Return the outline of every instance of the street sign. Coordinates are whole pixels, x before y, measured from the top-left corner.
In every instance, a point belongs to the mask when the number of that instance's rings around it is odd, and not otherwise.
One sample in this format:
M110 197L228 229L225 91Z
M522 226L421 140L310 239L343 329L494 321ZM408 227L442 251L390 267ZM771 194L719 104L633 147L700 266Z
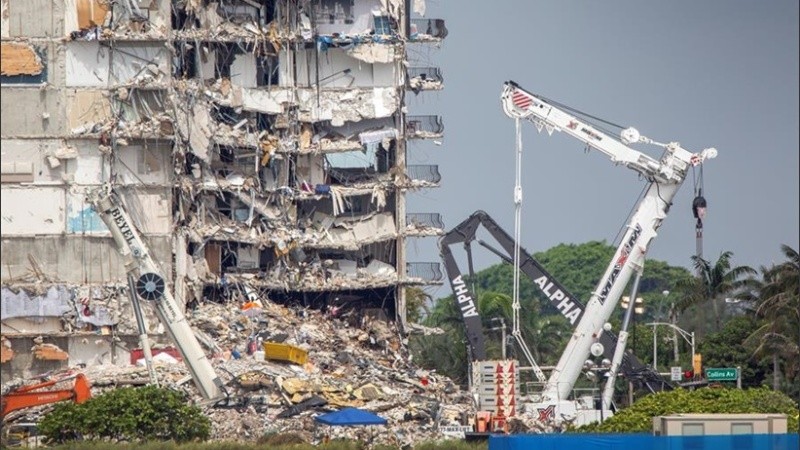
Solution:
M706 377L708 381L736 381L738 378L738 372L736 368L706 368Z
M671 367L671 381L681 381L682 377L682 368L679 366L675 367Z

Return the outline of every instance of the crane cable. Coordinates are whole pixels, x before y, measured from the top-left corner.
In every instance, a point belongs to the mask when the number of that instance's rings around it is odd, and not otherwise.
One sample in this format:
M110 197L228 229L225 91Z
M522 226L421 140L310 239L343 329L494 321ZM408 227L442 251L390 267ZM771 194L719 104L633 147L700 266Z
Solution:
M703 168L702 162L699 166L699 170L695 167L693 167L694 198L692 204L693 215L696 220L696 225L695 229L696 233L696 255L699 259L703 257L703 221L706 215L707 203L706 199L703 196L704 185Z
M522 149L521 126L521 122L520 118L515 118L516 136L516 166L514 196L515 212L514 246L513 263L513 278L512 309L513 323L512 334L529 363L537 379L542 383L546 382L546 378L544 373L536 362L533 355L522 336L520 328L520 312L521 306L519 298L520 267L521 206L522 208L521 168Z

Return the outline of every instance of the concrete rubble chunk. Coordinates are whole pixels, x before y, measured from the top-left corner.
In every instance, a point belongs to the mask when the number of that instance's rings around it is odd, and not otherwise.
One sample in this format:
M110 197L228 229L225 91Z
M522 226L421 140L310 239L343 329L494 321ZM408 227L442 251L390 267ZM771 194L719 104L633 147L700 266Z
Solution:
M69 360L69 354L64 351L56 345L47 343L42 343L34 346L31 350L35 358L42 360Z
M232 397L247 400L247 407L234 409L203 406L203 410L212 419L212 440L254 441L267 432L302 432L313 442L319 442L322 436L313 419L315 415L349 406L357 407L378 413L389 420L389 426L372 429L376 443L409 443L443 438L438 426L456 425L462 416L474 414L471 396L446 377L421 369L413 364L395 324L369 317L360 311L338 312L335 318L330 313L293 306L283 306L261 298L260 314L248 317L238 303L205 302L186 312L192 326L213 340L220 349L208 352L219 375ZM148 382L147 368L135 365L121 366L107 364L81 368L91 382L94 395L117 387L143 385ZM302 366L275 361L258 360L247 352L248 344L258 338L304 347L308 350L308 362ZM182 363L155 365L160 384L188 393L191 402L201 404L202 398L193 383L187 381L188 371ZM34 349L49 358L69 356L57 347L40 341ZM359 439L358 429L345 427L335 432L341 437ZM36 419L42 411L42 407L29 409L20 420ZM166 335L156 335L161 343L168 342ZM21 384L21 380L11 380L10 384Z

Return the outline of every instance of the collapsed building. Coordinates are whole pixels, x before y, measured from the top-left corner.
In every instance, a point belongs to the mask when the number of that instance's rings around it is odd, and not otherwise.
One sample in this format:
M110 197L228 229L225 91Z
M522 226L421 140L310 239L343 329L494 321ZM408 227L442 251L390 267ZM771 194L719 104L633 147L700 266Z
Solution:
M442 19L425 18L425 0L40 0L28 2L2 0L2 67L0 71L2 156L2 375L4 380L79 366L130 365L130 352L139 345L126 282L126 269L108 230L84 197L88 189L111 184L148 242L179 302L192 308L205 302L234 303L254 291L260 299L307 308L347 308L394 324L405 333L411 328L406 319L406 288L442 283L439 262L409 262L406 249L412 240L441 235L444 227L437 212L407 212L405 200L417 190L437 187L441 179L437 166L409 164L414 140L442 138L444 124L439 116L408 114L406 99L444 86L440 68L417 65L408 56L412 46L438 46L447 33ZM154 314L146 319L149 333L167 339ZM212 339L200 339L211 351L217 344Z

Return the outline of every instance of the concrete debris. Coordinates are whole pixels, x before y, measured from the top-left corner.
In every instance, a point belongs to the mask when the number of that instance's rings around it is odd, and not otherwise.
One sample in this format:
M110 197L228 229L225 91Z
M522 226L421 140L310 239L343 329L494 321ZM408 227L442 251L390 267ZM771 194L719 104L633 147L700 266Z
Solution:
M56 345L47 343L42 343L34 346L31 350L35 358L42 360L59 360L61 361L69 359L69 354L64 351Z
M0 363L4 363L13 359L15 355L10 342L3 336L0 340Z
M413 77L408 79L409 88L413 90L416 94L421 91L434 90L442 90L444 85L442 81L438 79L433 79L419 76L417 77Z
M390 63L402 56L402 52L399 51L397 47L384 44L374 43L367 43L355 46L346 50L346 53L350 56L361 61L372 64L377 63Z
M406 38L398 32L407 9L404 0L358 0L345 7L333 1L267 3L249 0L66 0L47 13L62 20L42 25L42 34L2 42L3 91L31 92L30 85L37 85L36 98L46 110L11 126L21 136L51 142L4 171L4 195L34 186L38 198L58 199L60 215L54 218L16 214L20 235L32 242L27 264L11 260L15 275L2 286L2 330L18 336L2 340L0 359L29 376L42 367L81 367L92 381L95 394L118 386L146 384L149 376L135 347L138 332L129 298L125 262L116 255L106 227L83 199L86 187L108 182L126 192L124 202L166 274L180 305L186 307L198 340L211 356L232 397L248 399L232 409L205 407L214 425L214 439L255 440L266 432L296 432L318 443L322 432L313 421L314 414L346 406L363 407L390 419L390 426L375 432L377 441L401 445L438 435L438 428L471 411L472 399L449 380L414 366L399 330L375 316L405 317L395 293L407 285L438 284L438 280L402 276L395 264L406 263L398 246L403 236L437 236L443 231L427 223L405 222L404 191L438 186L421 170L416 173L405 165L406 139L429 136L397 129L403 121L405 90L441 89L441 82L419 77L406 80ZM153 342L159 380L202 402L184 365L166 348L168 337L151 308L145 307L144 325ZM301 350L308 357L286 364L263 351L265 342ZM35 7L10 8L3 1L4 39L10 23L23 23ZM437 21L408 40L435 40L445 28ZM430 334L442 331L411 324L403 332ZM340 429L325 432L357 438L361 430ZM50 406L21 412L32 421ZM425 14L425 0L414 0L414 11ZM264 299L259 306L242 307L255 302L253 290ZM39 227L28 234L22 219ZM59 245L39 244L43 234ZM19 356L30 347L33 358ZM53 113L63 106L67 117Z
M394 324L371 318L357 308L330 308L325 312L296 307L285 307L270 301L260 301L259 315L247 316L236 303L222 304L207 302L188 312L191 324L213 338L221 350L214 354L213 364L238 408L202 407L212 421L212 440L254 441L267 432L297 432L311 442L319 443L325 435L358 439L362 430L346 427L332 429L314 424L315 415L351 406L373 411L388 419L389 425L370 430L375 443L398 445L443 438L438 426L457 425L461 417L474 414L471 396L445 377L416 367ZM91 382L94 395L121 386L147 384L148 371L142 366L95 365L81 369ZM258 359L249 351L259 339L279 341L308 350L308 362L300 365ZM183 364L157 364L155 369L162 384L186 392L194 403L202 404L202 399L192 382L180 384L189 373ZM22 411L14 420L35 420L49 408L39 407ZM49 356L57 351L45 343L37 348L48 348ZM7 385L16 386L22 384L22 380L11 380Z

